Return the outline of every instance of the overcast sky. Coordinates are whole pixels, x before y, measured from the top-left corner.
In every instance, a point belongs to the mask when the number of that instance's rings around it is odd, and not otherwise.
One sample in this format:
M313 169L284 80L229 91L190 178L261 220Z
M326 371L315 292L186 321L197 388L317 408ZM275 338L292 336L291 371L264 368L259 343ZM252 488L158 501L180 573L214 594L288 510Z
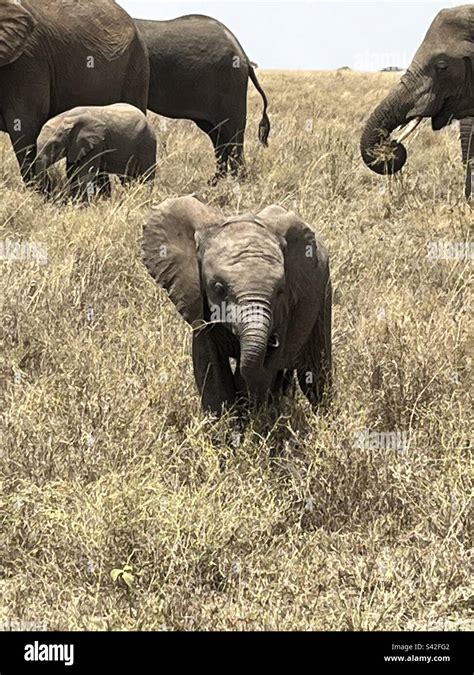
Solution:
M236 34L250 58L262 68L297 69L333 69L346 65L359 70L377 70L390 65L406 68L431 22L441 8L465 3L448 0L438 2L430 0L412 1L377 0L372 2L347 1L291 0L167 0L117 0L133 17L165 20L189 13L205 14L221 20Z

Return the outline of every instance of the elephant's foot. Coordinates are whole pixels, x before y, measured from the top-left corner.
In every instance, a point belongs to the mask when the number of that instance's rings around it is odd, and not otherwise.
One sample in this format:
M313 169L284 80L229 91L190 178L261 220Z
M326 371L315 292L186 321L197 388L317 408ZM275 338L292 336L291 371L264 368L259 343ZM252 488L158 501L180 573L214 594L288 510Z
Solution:
M222 179L226 178L228 171L228 166L227 159L223 157L218 156L216 164L216 171L214 175L208 180L208 184L212 187L215 187Z
M45 172L36 174L31 167L31 169L22 173L23 180L26 186L43 195L47 198L51 197L53 190L53 185L50 176Z
M216 171L216 172L208 181L208 185L211 187L216 187L219 183L222 180L226 177L227 173L225 170L225 172L221 171Z
M248 177L248 171L244 159L238 159L233 161L231 159L230 166L230 172L233 178L239 181L245 181Z
M108 174L100 174L96 179L94 183L94 190L96 195L102 197L107 198L111 198L112 191L111 188L111 183Z
M45 198L49 200L53 198L53 183L49 175L46 174L45 176L37 177L33 183L34 189L44 195Z
M249 177L248 171L246 167L247 166L242 166L237 169L231 171L231 174L233 178L240 182L246 181Z

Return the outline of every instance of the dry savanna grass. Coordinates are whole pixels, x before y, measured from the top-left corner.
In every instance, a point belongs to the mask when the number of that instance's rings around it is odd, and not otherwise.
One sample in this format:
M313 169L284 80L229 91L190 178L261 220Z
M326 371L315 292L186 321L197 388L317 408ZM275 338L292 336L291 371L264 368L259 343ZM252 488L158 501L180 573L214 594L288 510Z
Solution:
M267 151L256 142L262 100L251 90L246 150L250 177L240 184L229 178L214 189L206 184L215 167L209 142L191 122L159 121L161 155L159 177L151 196L146 186L115 187L113 198L86 208L49 201L23 187L7 137L2 137L0 175L2 240L46 244L48 260L1 262L2 400L0 623L37 621L50 629L361 630L472 628L469 610L470 385L472 346L469 342L471 258L442 259L433 254L433 242L468 242L474 214L464 202L458 133L452 127L435 134L426 121L408 142L409 162L402 175L389 181L366 170L359 157L358 143L364 119L397 79L396 74L258 72L269 97L273 129ZM149 202L193 192L231 214L277 203L295 210L322 234L330 249L335 292L334 317L335 392L329 413L314 417L301 393L283 403L278 415L264 410L239 437L228 416L216 423L201 412L191 369L190 332L162 291L154 285L141 262L140 235Z

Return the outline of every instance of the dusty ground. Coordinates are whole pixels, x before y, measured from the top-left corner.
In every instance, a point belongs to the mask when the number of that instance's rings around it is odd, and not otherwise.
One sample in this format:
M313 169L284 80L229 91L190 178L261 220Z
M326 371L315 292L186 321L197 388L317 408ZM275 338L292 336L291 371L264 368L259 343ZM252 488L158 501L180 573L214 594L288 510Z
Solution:
M436 242L468 242L473 215L462 199L463 181L457 132L451 128L435 134L425 122L408 143L409 162L401 177L391 181L370 173L359 160L358 142L364 118L399 76L392 74L258 72L270 100L273 129L268 150L258 146L256 132L261 100L252 90L246 148L250 176L241 186L229 179L214 190L206 185L214 165L209 141L189 122L169 122L161 131L161 172L151 198L145 187L116 188L112 202L101 201L89 209L50 203L23 188L7 137L0 144L0 241L23 242L23 261L0 261L3 341L1 367L2 438L0 509L0 625L44 625L50 629L297 629L338 630L472 628L469 610L469 439L471 415L468 393L472 369L472 345L469 341L471 258L441 259L432 253ZM139 240L148 202L193 192L231 214L277 203L297 211L323 235L330 248L335 295L334 316L335 398L330 414L315 418L301 395L285 404L275 425L262 414L242 438L232 435L228 419L215 424L201 413L191 370L188 329L142 266Z

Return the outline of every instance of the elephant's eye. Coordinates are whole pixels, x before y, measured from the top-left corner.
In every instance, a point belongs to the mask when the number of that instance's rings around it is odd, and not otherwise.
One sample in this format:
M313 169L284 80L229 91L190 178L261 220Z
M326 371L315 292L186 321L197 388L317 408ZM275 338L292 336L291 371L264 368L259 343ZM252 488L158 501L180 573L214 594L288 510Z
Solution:
M447 60L443 59L441 59L436 62L436 68L439 70L446 70L448 66L448 64Z
M212 287L213 291L218 295L224 295L224 294L226 290L226 286L224 282L215 280L212 285Z

